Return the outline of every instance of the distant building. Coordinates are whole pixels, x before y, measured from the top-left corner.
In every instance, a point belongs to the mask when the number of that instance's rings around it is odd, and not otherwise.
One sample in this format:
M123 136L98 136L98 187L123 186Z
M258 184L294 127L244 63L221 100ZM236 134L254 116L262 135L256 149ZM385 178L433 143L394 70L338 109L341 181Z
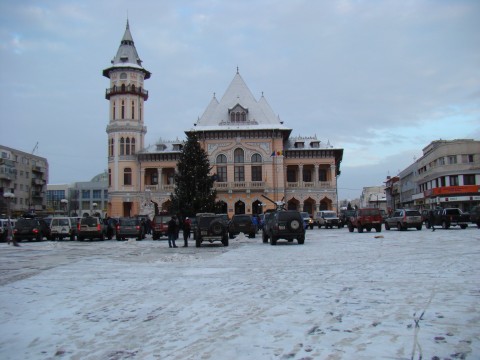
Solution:
M94 177L91 181L83 182L76 182L72 184L47 185L47 210L49 214L68 214L68 216L73 216L96 215L102 217L108 215L106 210L108 202L108 174L105 172Z
M7 210L7 205L3 195L9 192L15 195L11 202L11 208L12 214L17 215L28 212L41 212L45 210L46 202L45 192L48 181L49 168L47 159L43 157L38 156L25 152L0 145L0 213L5 214Z
M433 141L423 149L423 156L399 173L397 187L391 181L392 187L387 186L388 191L395 199L395 207L413 207L421 209L433 208L437 206L446 207L456 207L467 211L472 207L480 204L480 141L471 139L459 139L455 140L439 140Z
M328 142L322 142L315 136L291 137L291 130L275 114L263 95L257 100L250 91L237 69L235 76L220 100L214 95L203 114L187 133L195 133L201 145L208 155L213 174L218 177L214 187L217 192L217 201L222 202L222 212L230 214L260 213L275 206L263 197L265 196L277 202L283 200L288 208L306 211L313 215L316 210L330 209L336 211L338 207L337 184L344 149L335 148ZM174 176L184 141L159 141L151 146L145 146L144 137L147 132L144 115L144 103L149 97L143 82L151 77L151 73L144 68L135 47L128 23L119 48L110 66L102 72L111 82L104 96L109 102L109 117L106 131L108 139L108 213L113 216L132 216L138 214L153 214L152 200L167 211L170 206L170 197L175 187Z
M371 187L364 187L360 199L360 207L378 208L383 210L387 209L386 202L385 186L373 186Z

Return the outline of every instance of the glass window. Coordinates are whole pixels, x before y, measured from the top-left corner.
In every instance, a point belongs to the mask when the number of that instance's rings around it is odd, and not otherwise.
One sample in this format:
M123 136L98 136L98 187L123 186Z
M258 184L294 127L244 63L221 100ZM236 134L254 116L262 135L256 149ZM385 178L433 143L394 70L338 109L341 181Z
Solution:
M124 185L132 185L132 173L131 168L125 168L124 171Z
M217 182L227 182L227 167L225 166L217 166Z
M234 162L237 163L244 163L244 153L243 149L237 148L234 152Z
M120 154L122 157L125 153L125 141L123 137L120 140Z
M457 175L454 175L449 177L450 181L450 186L457 186L459 185L459 181L457 180L459 180Z
M101 199L102 190L93 190L93 199Z
M464 185L476 185L475 182L475 175L473 174L465 174L467 175L463 175Z
M217 164L223 164L227 163L227 157L223 154L221 154L217 156L216 161Z
M90 190L82 190L82 198L85 199L89 199L90 197Z
M130 138L127 137L126 140L126 149L125 147L126 153L125 151L126 155L130 155Z
M132 138L131 141L131 154L134 155L135 153L135 138Z
M245 175L244 166L235 166L234 169L234 181L245 181Z
M262 166L253 166L251 167L252 177L252 181L262 181Z

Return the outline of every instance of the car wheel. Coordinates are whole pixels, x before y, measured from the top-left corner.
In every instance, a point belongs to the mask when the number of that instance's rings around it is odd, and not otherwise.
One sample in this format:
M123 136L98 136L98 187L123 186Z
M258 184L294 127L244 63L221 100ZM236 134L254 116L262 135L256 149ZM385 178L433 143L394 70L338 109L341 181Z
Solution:
M217 221L213 221L210 225L209 228L210 232L215 235L217 236L222 234L223 230L223 225L221 222Z
M268 235L267 237L266 233L262 232L262 239L263 243L268 243Z
M362 225L360 223L358 226L358 231L359 233L363 233L363 229L364 229Z
M376 232L381 232L382 231L382 227L381 224L375 228L376 230Z
M431 228L431 226L430 222L426 221L425 224L426 228L429 229Z
M467 225L466 224L462 224L461 226L460 224L461 229L466 229L467 227Z
M348 226L349 232L353 232L354 230L353 226L349 224Z
M405 230L402 225L401 223L397 223L397 230L401 231Z
M422 224L421 224L415 228L418 230L422 230Z
M202 240L200 239L202 238L198 237L195 242L196 243L196 247L199 248L201 245Z
M305 240L305 236L302 236L298 237L297 242L298 240L298 244L303 245Z
M367 232L371 232L372 228L370 227L366 227Z

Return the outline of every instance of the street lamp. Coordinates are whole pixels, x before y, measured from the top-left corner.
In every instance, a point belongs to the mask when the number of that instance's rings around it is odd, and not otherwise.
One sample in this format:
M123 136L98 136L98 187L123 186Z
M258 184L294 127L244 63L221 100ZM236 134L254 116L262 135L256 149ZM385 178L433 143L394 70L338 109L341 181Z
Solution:
M14 246L19 246L15 240L14 238L12 229L11 224L11 200L16 197L15 196L12 192L7 192L3 194L3 195L7 203L7 215L8 219L7 228L7 243L11 243L9 242L12 241Z
M98 207L98 204L94 202L92 205L93 209L92 216L95 216L97 205Z
M64 210L64 212L67 216L67 208L68 200L66 199L61 199L60 202L62 203Z

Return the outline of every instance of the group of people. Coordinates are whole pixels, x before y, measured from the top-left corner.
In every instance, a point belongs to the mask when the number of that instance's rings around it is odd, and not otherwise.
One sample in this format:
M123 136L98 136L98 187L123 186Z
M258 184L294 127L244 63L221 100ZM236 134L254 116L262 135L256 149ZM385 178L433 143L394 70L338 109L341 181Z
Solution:
M168 227L167 232L168 238L169 248L178 248L175 242L178 238L179 233L180 229L180 219L173 215L167 224ZM184 247L188 247L188 239L190 238L191 228L191 221L187 216L183 222L183 229Z

